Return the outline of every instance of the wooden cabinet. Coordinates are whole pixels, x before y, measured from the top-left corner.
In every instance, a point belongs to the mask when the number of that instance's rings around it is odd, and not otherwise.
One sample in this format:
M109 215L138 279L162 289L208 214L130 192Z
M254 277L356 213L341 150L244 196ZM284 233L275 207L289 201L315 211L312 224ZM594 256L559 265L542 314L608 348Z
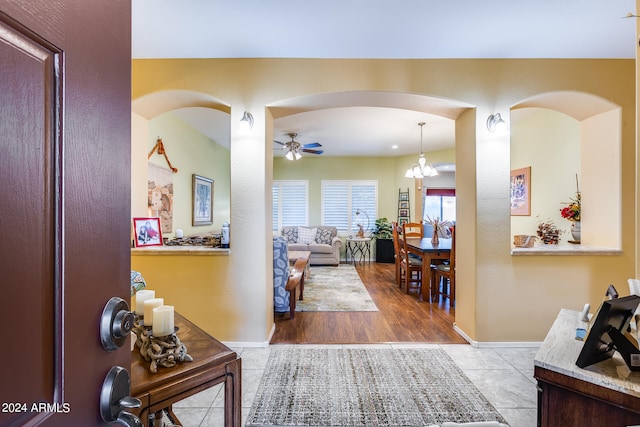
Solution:
M595 364L584 370L574 365L584 342L574 339L576 327L585 327L586 323L579 320L580 312L563 309L554 323L534 360L534 375L538 384L538 426L547 427L585 427L622 427L640 424L640 376L636 373L632 373L618 354L611 359Z

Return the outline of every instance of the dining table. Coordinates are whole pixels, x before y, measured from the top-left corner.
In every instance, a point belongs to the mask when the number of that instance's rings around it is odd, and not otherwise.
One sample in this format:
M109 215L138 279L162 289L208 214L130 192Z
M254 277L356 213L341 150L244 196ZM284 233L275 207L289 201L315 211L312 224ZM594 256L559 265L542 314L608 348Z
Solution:
M414 238L408 237L406 243L408 252L416 255L420 257L422 261L422 270L421 274L422 280L421 292L420 296L423 301L428 298L429 302L433 302L437 294L437 289L436 285L431 283L431 265L434 260L442 260L449 259L451 250L452 239L439 238L438 243L433 244L431 238ZM429 286L425 286L428 282Z

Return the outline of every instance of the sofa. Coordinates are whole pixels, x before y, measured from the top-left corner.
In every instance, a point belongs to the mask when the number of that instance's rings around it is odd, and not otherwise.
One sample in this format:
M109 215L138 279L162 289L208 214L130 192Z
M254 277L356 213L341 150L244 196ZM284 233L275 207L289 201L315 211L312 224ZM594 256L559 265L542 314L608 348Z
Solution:
M310 259L310 265L332 265L337 266L340 262L340 249L342 246L342 240L337 235L337 231L336 227L330 226L284 226L280 235L287 241L289 251L307 251L311 252Z

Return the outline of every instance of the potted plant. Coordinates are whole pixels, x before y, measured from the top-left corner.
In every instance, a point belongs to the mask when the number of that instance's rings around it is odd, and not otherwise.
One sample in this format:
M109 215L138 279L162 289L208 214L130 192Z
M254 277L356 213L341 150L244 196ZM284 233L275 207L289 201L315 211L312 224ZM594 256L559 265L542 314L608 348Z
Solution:
M375 246L376 262L383 263L395 263L392 230L392 223L385 217L380 218L376 219L372 236L375 240Z

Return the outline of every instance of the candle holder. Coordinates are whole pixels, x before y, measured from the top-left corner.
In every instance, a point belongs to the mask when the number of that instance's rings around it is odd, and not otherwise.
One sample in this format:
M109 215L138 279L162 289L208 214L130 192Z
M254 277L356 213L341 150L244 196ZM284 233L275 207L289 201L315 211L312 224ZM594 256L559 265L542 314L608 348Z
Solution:
M145 361L150 362L150 371L155 374L159 366L170 368L175 366L179 362L190 362L194 360L187 352L186 346L181 342L176 333L178 330L177 326L174 332L168 335L156 337L152 333L152 326L143 326L143 316L136 315L132 331L137 336L136 345Z

